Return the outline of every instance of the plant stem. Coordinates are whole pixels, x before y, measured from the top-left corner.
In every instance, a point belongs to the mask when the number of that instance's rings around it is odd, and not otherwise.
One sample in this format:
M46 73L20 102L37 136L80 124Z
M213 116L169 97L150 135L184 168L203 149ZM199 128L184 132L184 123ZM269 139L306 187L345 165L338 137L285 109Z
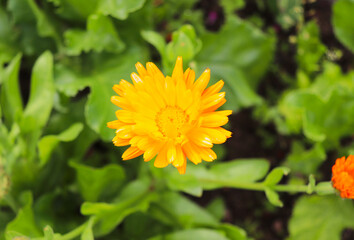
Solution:
M264 191L266 187L269 187L275 191L282 192L293 192L291 193L299 192L304 193L302 192L307 192L309 186L305 185L279 185L269 186L265 185L261 182L252 183L242 182L233 182L222 180L213 179L199 178L200 182L211 183L220 184L225 186L226 187L231 187L240 189L244 189L258 191Z
M70 240L78 236L83 232L85 228L88 223L88 221L84 223L78 227L72 230L71 232L67 233L60 238L60 240Z

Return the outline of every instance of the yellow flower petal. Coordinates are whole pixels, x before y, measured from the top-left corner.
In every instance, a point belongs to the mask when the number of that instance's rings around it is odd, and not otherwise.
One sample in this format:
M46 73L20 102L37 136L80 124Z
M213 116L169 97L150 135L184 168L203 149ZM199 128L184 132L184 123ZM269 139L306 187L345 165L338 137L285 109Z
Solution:
M138 72L141 77L144 77L148 75L148 73L143 65L139 62L135 65L135 66Z
M208 88L204 90L202 97L204 98L212 95L217 93L221 90L224 85L224 81L220 80L218 82Z
M122 158L123 160L127 160L138 157L139 156L143 154L143 150L142 152L139 148L135 147L130 147L123 153Z
M210 78L210 70L208 67L196 81L193 86L193 91L197 91L201 93L202 93L207 86L209 82Z
M167 159L167 147L165 146L163 146L160 152L157 156L154 162L154 166L158 168L162 168L167 166L169 163Z
M185 71L184 75L184 79L186 84L187 89L191 89L193 86L195 78L195 72L189 68Z
M180 57L177 57L176 63L172 74L172 78L174 81L175 82L180 81L178 80L183 79L183 64L182 57L178 56Z
M113 144L117 146L131 145L122 155L123 160L134 158L143 154L144 161L149 161L155 157L154 166L160 168L165 167L170 164L177 168L180 174L185 174L187 158L195 164L205 161L214 161L217 157L212 148L214 144L222 144L232 133L220 127L228 122L228 116L232 111L214 111L226 102L224 92L219 92L225 83L220 81L206 89L210 79L210 69L206 69L199 78L195 81L195 72L189 68L183 73L183 63L182 58L178 56L172 75L165 77L155 64L148 62L145 67L140 63L136 64L137 73L132 73L131 77L133 84L123 79L112 87L118 95L111 98L112 103L122 108L116 111L117 120L106 123L108 127L116 130L116 135L113 139Z

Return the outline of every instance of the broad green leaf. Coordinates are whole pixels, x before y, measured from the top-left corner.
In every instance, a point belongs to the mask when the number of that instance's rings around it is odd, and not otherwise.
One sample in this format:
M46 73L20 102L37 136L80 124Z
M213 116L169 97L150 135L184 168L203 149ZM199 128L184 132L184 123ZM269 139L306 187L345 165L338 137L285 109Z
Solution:
M156 196L149 190L149 183L141 180L136 181L132 182L128 185L126 187L118 197L116 203L97 203L85 202L81 207L81 213L84 215L93 215L97 217L97 222L95 225L95 234L99 236L107 234L112 231L115 227L123 221L125 217L135 212L140 211L145 212L148 208L151 201Z
M54 3L53 4L57 7L57 11L56 12L57 14L65 19L72 20L80 22L84 22L91 14L95 13L95 12L100 1L94 0L47 0Z
M118 165L114 164L107 165L103 168L100 169L94 168L77 163L73 162L70 162L70 166L76 170L78 185L79 183L79 189L81 194L86 201L90 201L94 202L100 199L103 194L110 195L118 190L122 185L125 178L125 174L123 168Z
M114 130L107 128L107 122L112 121L116 119L115 112L119 108L110 102L110 98L116 93L112 90L113 84L118 84L120 79L129 79L129 76L134 70L135 63L139 61L144 63L146 56L145 49L138 47L133 48L129 48L120 55L99 61L96 65L83 73L77 72L65 66L61 66L56 69L56 77L55 82L59 90L69 96L74 96L77 92L85 87L89 86L91 90L88 100L85 107L85 116L88 124L95 132L99 133L104 140L109 141L114 137Z
M148 239L151 240L183 240L198 239L219 240L230 240L221 232L209 229L205 229L199 228L201 229L196 228L198 229L193 229L183 230L175 232L169 234L161 235L151 238Z
M317 25L314 21L310 21L301 30L298 36L297 45L297 54L296 58L299 65L299 68L303 70L307 73L311 73L320 70L319 61L326 51L326 47L321 43L319 29Z
M184 61L187 62L191 61L200 50L202 45L201 39L197 38L194 28L190 25L184 25L178 30L172 33L172 41L167 44L166 49L166 57L168 62L172 65L176 60L178 56L182 56Z
M123 20L127 19L127 18L129 14L138 10L144 6L145 0L122 1L108 0L101 0L99 4L98 11L104 14L105 15L110 15L118 19Z
M226 207L224 201L221 197L218 197L214 199L206 206L206 210L210 213L217 219L220 221L221 220L224 218L226 211Z
M195 226L217 226L218 223L215 217L208 212L204 209L185 197L177 193L173 192L168 192L159 195L159 197L150 210L150 214L161 221L172 226L182 226L185 228L189 228Z
M38 227L35 222L34 215L32 209L32 201L33 203L32 195L30 192L26 192L23 196L24 199L26 203L24 207L20 210L19 211L15 219L8 224L6 228L6 234L10 234L10 232L17 232L21 234L23 234L19 236L38 237L42 236L42 233ZM7 238L7 240L12 240L12 237L11 239Z
M318 167L326 158L326 154L322 145L320 144L315 144L310 150L306 150L302 143L296 141L292 143L291 153L287 157L284 165L290 168L294 172L298 172L302 173L306 175L310 174L315 173Z
M275 40L273 36L267 36L258 29L246 22L234 17L230 17L227 22L218 33L208 33L201 36L203 46L200 52L196 57L197 67L201 70L207 67L211 69L211 85L221 78L227 83L223 90L226 91L226 98L228 101L224 107L228 109L237 109L241 107L247 107L261 103L261 99L254 90L257 86L260 78L267 69L273 56Z
M208 33L201 36L203 46L199 54L197 55L196 60L199 64L198 68L210 67L213 74L213 68L214 66L221 69L217 74L222 76L222 69L235 68L240 70L244 73L247 80L246 81L252 89L256 88L260 79L268 68L269 65L273 57L275 42L274 36L267 35L259 29L244 21L235 17L231 17L228 21L217 34L215 33ZM233 81L237 82L236 76L235 78L225 79L228 83ZM224 68L220 67L224 64Z
M166 58L165 53L166 49L166 44L165 39L158 33L153 31L149 31L145 30L147 31L142 31L141 34L144 39L145 40L156 48L163 59Z
M7 10L11 12L13 17L14 22L18 23L23 22L31 22L32 24L35 23L36 19L34 14L30 6L30 5L29 1L25 0L26 1L20 0L12 0L7 2Z
M87 32L79 29L65 31L65 39L67 47L67 54L75 56L80 55L81 51L88 52L92 50L97 52L106 51L114 53L119 53L125 48L125 44L121 40L110 18L109 17L97 14L94 14L89 17L87 21Z
M109 68L102 68L90 77L90 82L91 92L85 108L85 114L88 125L95 131L100 134L103 139L107 141L111 140L114 135L114 130L107 128L107 122L112 121L116 119L115 112L119 108L110 102L110 98L116 93L112 90L113 84L118 84L121 78L128 79L128 76L134 71L134 67L137 61L144 62L145 56L141 49L134 49L136 50L122 53L121 57L113 60Z
M228 162L220 163L214 165L208 170L199 166L194 167L190 167L186 174L190 174L194 176L199 180L202 185L204 190L209 190L224 187L238 187L238 184L254 182L263 178L267 173L269 168L269 164L267 160L263 159L239 159Z
M53 106L54 96L55 91L53 81L53 57L51 53L47 51L42 54L37 60L33 68L32 73L31 82L30 97L28 103L25 108L21 124L21 129L23 132L27 132L40 129L46 124Z
M15 41L15 40L17 36L14 31L12 27L11 21L6 11L1 8L0 9L0 61L0 69L2 68L2 64L9 61L15 56L18 51L18 47ZM1 70L0 72L0 84L1 82Z
M167 184L170 189L175 190L179 190L192 195L195 196L200 197L202 194L202 187L200 183L195 176L188 174L181 175L173 168L167 168L163 170L164 172L162 178L167 181Z
M346 228L354 228L354 206L352 200L345 200L335 196L328 196L324 197L318 196L313 196L309 197L305 196L299 199L296 204L291 218L289 224L289 234L290 232L289 240L340 240L342 230Z
M228 14L234 14L234 12L238 9L244 8L245 2L244 0L221 0L220 3L227 15Z
M26 0L37 21L37 28L38 34L42 37L51 37L55 40L59 47L60 43L60 38L58 34L58 32L53 23L51 18L49 18L43 10L39 8L34 0Z
M337 145L340 138L348 135L354 127L351 117L354 113L354 73L342 74L339 67L331 63L324 64L324 72L316 78L315 82L307 88L290 91L286 93L284 97L280 102L278 106L280 111L286 118L286 123L289 128L290 132L299 133L302 128L306 137L317 142L325 142L325 145L332 146L332 148Z
M5 121L9 126L20 119L23 111L22 99L21 98L18 79L21 59L21 54L18 54L11 62L7 67L4 74L4 80L1 89L1 105L4 106L2 110L5 118Z
M136 212L126 217L123 223L122 231L125 236L127 236L127 239L147 239L150 237L155 236L162 233L169 232L174 228L166 225L151 216L148 212L144 213L140 212ZM139 231L136 230L139 229Z
M237 226L230 224L226 223L219 225L218 229L222 230L226 235L228 239L233 240L249 240L249 238L247 238L247 234L246 234L245 230L244 230Z
M288 174L290 171L290 169L286 167L276 167L268 174L263 183L265 184L263 185L271 186L275 185L280 182L284 175L288 175Z
M83 76L71 66L67 66L57 63L59 64L55 64L54 69L54 80L56 89L64 94L69 97L74 97L79 91L84 89L84 88L89 86L92 80L89 76Z
M353 52L354 52L354 39L353 22L352 15L354 11L354 1L352 0L337 0L333 5L333 14L332 21L335 35L343 45L344 45Z
M268 187L267 188L266 186L265 191L266 196L270 203L274 205L275 206L279 207L283 207L283 204L279 198L279 196L277 192Z
M47 162L50 157L52 152L59 142L67 142L72 141L79 135L83 128L83 124L81 123L76 123L72 125L69 128L58 135L48 135L41 138L38 144L39 155L40 161L40 166L44 166Z

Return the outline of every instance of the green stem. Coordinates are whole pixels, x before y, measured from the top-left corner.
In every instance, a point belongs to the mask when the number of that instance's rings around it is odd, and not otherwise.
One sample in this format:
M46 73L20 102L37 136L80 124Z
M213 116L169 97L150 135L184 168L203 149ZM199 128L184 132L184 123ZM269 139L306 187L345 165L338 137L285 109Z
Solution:
M227 187L231 187L235 188L242 189L257 191L263 191L266 189L265 188L269 187L275 191L282 192L293 192L291 193L299 192L303 193L308 191L308 186L306 185L279 185L269 186L265 185L261 182L259 183L233 182L222 180L212 179L200 178L198 179L202 182L210 183L214 183L223 185Z
M94 224L95 221L90 218L90 219L78 227L72 230L71 232L67 233L60 238L60 240L70 240L77 237L78 236L84 231L86 227L90 222L90 221L94 221L90 224Z

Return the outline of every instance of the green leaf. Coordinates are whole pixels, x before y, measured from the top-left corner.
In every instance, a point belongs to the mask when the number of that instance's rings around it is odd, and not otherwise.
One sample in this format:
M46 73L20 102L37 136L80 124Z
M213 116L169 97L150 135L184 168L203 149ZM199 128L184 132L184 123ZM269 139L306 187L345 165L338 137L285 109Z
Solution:
M74 162L70 162L69 165L75 169L77 174L77 180L79 185L79 189L81 194L86 201L90 201L94 202L100 199L104 193L107 195L111 195L117 191L122 185L125 177L124 169L118 165L114 164L110 164L100 169L87 166Z
M118 197L116 203L97 203L85 202L81 207L81 213L84 215L92 215L96 216L97 223L95 225L95 235L100 236L105 235L112 231L115 227L123 221L125 217L135 212L140 211L145 212L148 208L151 201L156 196L149 189L149 183L141 180L136 181L132 182L123 189L122 193Z
M302 129L306 137L316 142L324 142L325 146L329 146L333 147L339 145L339 139L349 134L354 127L354 123L349 116L354 115L354 86L353 81L354 71L344 75L338 66L332 63L326 63L324 66L324 72L316 78L315 82L305 89L300 89L287 92L279 104L279 110L286 118L286 123L289 128L290 132L297 133Z
M296 204L291 218L289 224L289 229L290 235L289 240L340 240L342 230L346 228L354 228L354 207L351 200L345 200L335 196L322 197L320 196L313 196L309 197L305 196L299 199Z
M53 240L55 239L54 234L54 233L53 229L49 226L47 226L49 225L45 226L43 230L44 232L44 240Z
M92 229L92 228L94 224L94 218L90 218L86 225L84 230L81 235L81 240L94 240L94 235Z
M43 11L39 8L34 0L26 0L37 21L37 28L38 34L42 37L51 37L58 43L56 44L60 44L60 40L58 34L58 32L53 23L51 18L48 17L44 11Z
M195 176L188 174L181 175L176 171L172 168L168 168L164 169L165 174L161 177L168 182L167 183L167 184L170 189L175 190L179 190L197 197L201 197L202 193L202 187L200 183Z
M172 65L176 60L178 56L182 56L184 61L187 62L191 61L194 57L201 49L202 43L199 38L197 38L194 28L190 25L183 25L180 29L172 33L172 41L167 44L166 49L166 53L167 61Z
M153 31L149 31L145 30L147 31L142 31L141 34L145 41L146 41L155 47L158 51L162 58L163 59L167 58L166 57L166 52L165 54L166 48L166 44L165 39L158 33Z
M280 201L279 196L277 192L268 187L267 188L266 186L265 191L266 196L270 203L274 205L275 206L279 207L283 207L283 203Z
M203 44L202 50L195 59L201 66L210 67L213 73L213 66L220 67L223 65L227 68L233 68L241 70L246 75L247 82L252 89L256 88L260 79L268 68L269 65L272 59L275 45L275 38L271 35L266 35L252 25L242 20L232 16L218 33L208 33L200 37ZM237 78L225 79L227 82L236 81L237 83ZM218 75L222 73L218 71Z
M190 167L186 174L190 174L195 176L199 180L202 185L204 190L209 190L224 187L231 187L235 184L240 183L245 183L254 182L263 178L267 173L269 168L269 164L267 160L263 159L239 159L223 163L219 163L212 166L209 171L204 168L200 166Z
M245 3L245 1L243 0L221 0L220 3L227 15L228 14L234 14L235 11L244 7Z
M95 15L90 15L87 21L87 31L83 31L78 29L73 30L69 30L65 32L65 40L67 47L67 54L75 56L80 55L81 51L88 52L92 50L97 52L106 51L114 53L119 53L125 48L125 44L121 40L110 18L109 17L97 14L93 14Z
M39 155L40 159L40 166L44 166L47 162L50 157L52 152L59 142L69 142L74 140L79 135L83 128L83 124L81 123L76 123L72 125L67 129L58 135L48 135L41 138L38 144Z
M32 201L33 203L32 195L30 192L26 192L22 197L26 203L24 207L20 210L19 211L15 219L8 224L6 228L6 234L10 234L10 232L16 232L22 234L21 236L38 237L42 236L42 234L40 230L37 226L35 222L34 215L32 209ZM7 239L12 240L12 237L11 239L7 238Z
M319 61L326 52L326 47L321 42L319 29L317 25L314 21L310 21L301 30L298 36L297 45L297 53L296 58L300 69L302 69L307 73L311 73L320 70Z
M21 59L21 54L18 54L11 62L5 70L3 84L1 90L1 106L7 106L2 109L5 118L5 122L10 126L12 124L16 122L21 118L23 110L22 100L21 98L18 79L19 75L19 71Z
M210 68L212 78L211 85L221 78L225 80L226 84L225 88L227 101L225 108L234 110L243 107L247 107L261 103L261 98L257 95L255 91L260 79L268 68L273 56L275 41L274 37L266 35L252 25L234 17L230 17L227 22L218 33L210 33L204 34L201 38L203 45L202 49L196 57L198 69Z
M96 11L97 7L100 2L101 1L93 0L47 0L54 3L53 4L57 7L56 13L65 19L81 22L86 21L87 18Z
M237 226L230 224L226 223L219 225L218 229L222 230L230 240L250 240L247 237L246 231L241 228Z
M292 145L290 154L288 155L284 164L285 166L289 167L292 171L302 173L306 175L310 174L314 174L319 166L326 158L326 154L324 149L321 144L316 144L310 149L306 150L302 143L298 142L299 141L294 141Z
M12 25L11 22L10 18L7 13L4 9L0 8L0 26L1 24L0 33L0 69L2 68L2 64L9 61L15 56L18 51L18 47L16 43L16 39L17 35L16 35ZM1 76L0 77L0 84L1 82ZM1 75L1 71L0 70L0 75Z
M302 2L301 0L284 0L280 1L276 1L277 3L278 12L277 17L277 21L284 29L288 29L298 23L301 19L303 15L303 11Z
M48 51L42 54L37 60L33 68L31 80L30 98L24 112L21 124L21 129L23 132L27 132L40 129L46 124L53 106L54 96L55 91L53 81L53 55Z
M219 240L229 240L225 235L218 231L213 230L209 229L205 229L199 228L201 229L193 229L177 231L169 234L161 235L151 238L148 239L151 240L183 240L198 239Z
M119 108L110 102L111 96L116 95L112 89L113 85L119 83L118 79L125 78L126 80L133 70L133 69L137 61L144 61L144 53L139 49L132 50L134 51L125 52L118 58L114 59L113 64L108 68L101 67L94 75L90 76L90 82L91 92L85 108L85 114L88 125L95 131L100 134L103 139L107 141L111 140L114 135L114 130L107 128L107 122L112 121L116 119L115 112Z
M325 195L337 193L336 192L334 188L333 189L332 182L330 181L326 182L321 182L316 185L314 189L315 192L319 195Z
M100 134L103 139L107 141L111 140L114 136L114 130L107 128L107 122L116 120L115 111L119 109L118 107L110 102L111 96L116 95L112 89L113 85L119 83L119 79L128 79L130 74L134 71L134 67L137 61L145 62L146 54L145 49L138 46L133 48L129 48L120 55L115 55L114 57L99 59L95 65L82 73L76 72L71 68L64 66L59 66L56 70L56 77L55 82L59 90L69 96L74 96L77 92L85 87L89 86L91 90L88 100L85 107L85 115L88 125L95 131Z
M333 14L332 21L334 29L334 32L339 41L349 49L353 52L354 52L354 37L353 26L352 21L353 23L352 15L354 11L354 1L352 0L337 0L333 5Z
M187 198L175 192L168 192L160 194L159 198L150 209L150 214L161 221L169 225L174 226L181 226L185 228L188 228L196 226L217 226L218 223L215 217L198 205Z
M104 14L105 15L110 15L118 19L123 20L127 19L127 18L129 14L138 10L144 6L145 0L124 1L106 0L101 0L98 9L98 11Z
M275 185L280 182L284 175L288 175L288 174L290 171L290 169L286 167L276 167L268 174L263 183L263 184L267 186L271 186Z
M206 210L210 213L217 219L220 221L221 220L224 218L226 211L226 207L224 201L221 197L218 197L214 199L206 206Z

